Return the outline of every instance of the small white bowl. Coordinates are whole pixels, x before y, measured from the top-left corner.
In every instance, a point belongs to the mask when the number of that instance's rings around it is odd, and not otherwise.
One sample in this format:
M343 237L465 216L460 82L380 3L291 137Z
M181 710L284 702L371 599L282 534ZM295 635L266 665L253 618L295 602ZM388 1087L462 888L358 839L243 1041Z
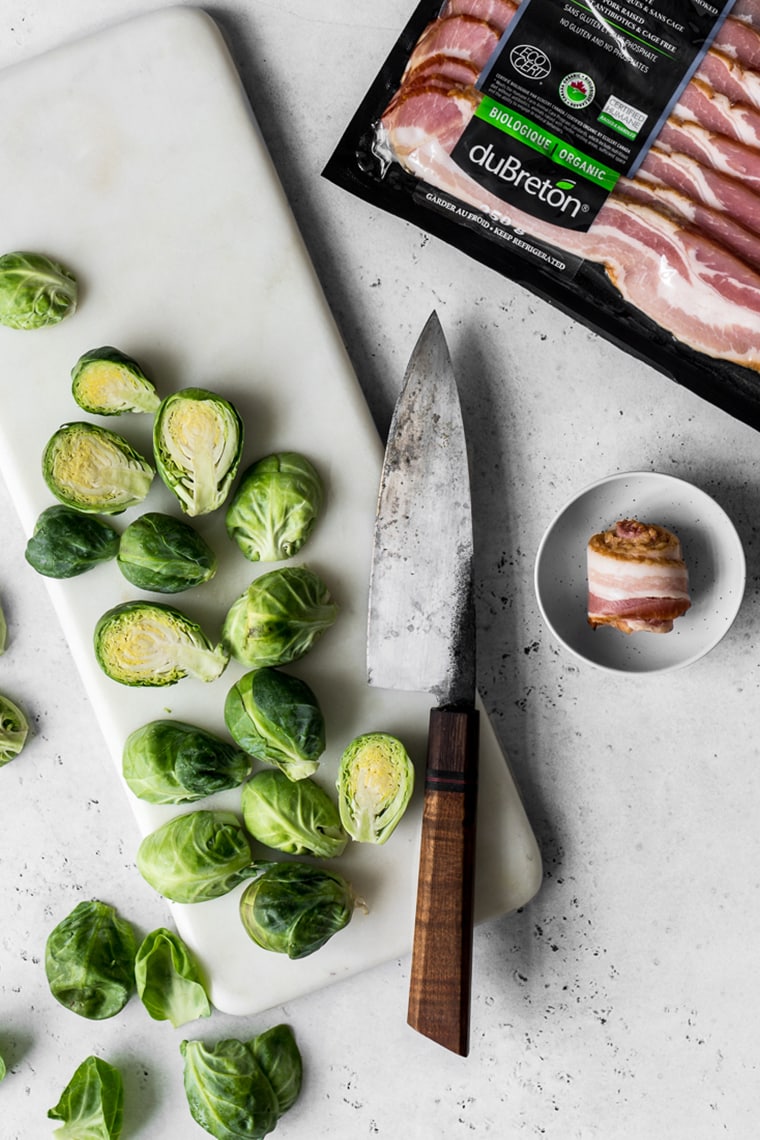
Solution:
M651 471L612 474L579 492L553 519L540 544L535 564L534 583L540 612L556 638L578 659L606 670L623 673L654 674L674 670L697 661L717 645L733 623L743 599L747 566L741 541L728 515L709 495L680 478ZM586 549L589 538L626 517L666 527L679 537L689 574L691 606L668 634L639 633L625 634L613 628L591 628L587 621Z

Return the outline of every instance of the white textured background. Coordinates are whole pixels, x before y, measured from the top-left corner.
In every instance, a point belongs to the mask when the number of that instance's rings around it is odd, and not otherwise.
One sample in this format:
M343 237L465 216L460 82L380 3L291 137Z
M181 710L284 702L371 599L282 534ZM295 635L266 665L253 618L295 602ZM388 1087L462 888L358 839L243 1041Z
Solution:
M307 1070L302 1098L277 1128L289 1140L385 1138L549 1137L555 1140L711 1140L719 1135L744 1139L757 1134L757 946L760 939L760 788L756 722L760 697L757 596L758 436L511 284L401 221L379 213L320 178L320 171L411 11L412 1L232 0L208 7L227 38L380 431L385 432L409 351L432 306L437 308L450 340L475 455L481 689L519 784L546 863L543 890L524 912L476 931L471 1056L458 1060L417 1036L404 1025L409 961L396 961L258 1019L215 1018L202 1024L204 1037L247 1036L282 1018L294 1026ZM46 1116L79 1059L96 1050L124 1069L127 1097L124 1138L201 1137L184 1104L178 1043L187 1032L151 1022L134 1002L111 1023L83 1023L53 1002L40 961L53 916L103 889L145 931L166 921L164 908L134 870L135 828L41 584L24 573L23 536L11 501L0 487L0 593L9 622L10 648L0 660L0 685L33 715L36 736L20 760L0 773L0 1049L10 1068L0 1090L1 1140L36 1140L53 1134ZM573 491L614 470L656 468L694 481L722 504L741 529L748 562L747 595L737 624L710 657L682 674L634 683L583 668L562 655L540 622L532 591L533 560L544 525ZM12 64L122 18L162 6L142 0L5 0L0 11L0 66ZM308 121L294 112L293 89L308 91Z

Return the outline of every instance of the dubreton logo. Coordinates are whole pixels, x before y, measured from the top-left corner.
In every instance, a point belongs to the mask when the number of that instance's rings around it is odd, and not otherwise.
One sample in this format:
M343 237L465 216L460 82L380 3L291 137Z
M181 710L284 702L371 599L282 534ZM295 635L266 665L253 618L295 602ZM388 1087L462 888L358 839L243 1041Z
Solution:
M554 182L533 173L513 154L498 154L492 145L476 144L470 148L469 155L470 161L504 183L544 202L555 211L562 214L568 214L575 218L581 210L587 209L580 199L568 193L569 189L575 188L575 182L565 179L560 182Z

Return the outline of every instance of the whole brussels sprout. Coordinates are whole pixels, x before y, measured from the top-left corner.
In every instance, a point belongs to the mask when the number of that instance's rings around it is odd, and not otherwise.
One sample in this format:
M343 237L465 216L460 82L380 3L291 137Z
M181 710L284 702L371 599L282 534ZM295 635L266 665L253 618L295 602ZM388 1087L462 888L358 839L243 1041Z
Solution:
M78 294L77 280L71 271L45 255L33 252L18 251L0 255L0 324L16 329L29 330L57 324L76 310Z
M78 421L62 425L49 440L43 452L42 471L47 486L60 502L76 510L88 513L116 514L143 501L149 491L154 475L152 465L124 439L116 433L92 423Z
M122 754L122 770L125 781L137 797L148 802L160 804L174 804L194 801L239 785L250 775L252 760L236 746L201 728L181 721L159 718L129 733Z
M25 550L26 561L41 575L58 579L66 579L80 575L100 563L113 560L118 552L120 539L118 532L108 523L91 515L84 514L61 503L47 508L39 516Z
M82 409L90 414L107 416L133 412L152 413L157 410L160 400L153 384L136 361L118 349L111 346L105 346L85 352L76 362L71 372L73 398Z
M227 728L236 743L249 754L267 763L277 765L292 780L300 780L316 771L325 745L325 729L324 718L315 694L303 680L269 667L247 672L229 691L225 700L224 715Z
M350 886L339 874L309 863L293 861L272 864L246 887L240 899L240 914L243 925L250 938L263 949L285 954L292 959L303 958L313 953L350 922L357 900Z
M337 807L325 790L309 777L293 783L284 772L274 769L258 772L242 789L241 805L244 824L254 839L267 846L289 854L330 858L339 856L347 845L348 837L341 824Z
M225 619L222 632L222 642L236 660L250 667L275 666L289 663L305 655L337 617L338 607L333 601L325 584L315 572L304 566L273 569L256 578L230 608Z
M45 970L51 993L59 1003L81 1016L93 1020L110 1018L122 1010L135 990L134 965L137 948L135 933L130 923L119 916L114 907L97 899L81 901L50 933L45 946Z
M240 883L258 873L258 867L253 861L249 841L237 817L231 812L198 809L176 817L144 837L137 851L137 866L144 879L160 894L174 902L187 903L203 902L226 894Z
M155 460L160 477L177 498L183 511L191 516L207 514L222 505L228 494L237 471L242 453L244 432L242 419L234 406L221 396L202 388L185 388L165 398L160 404L154 423L153 439Z
M218 558L205 539L187 522L159 512L147 512L132 521L122 533L117 556L117 564L127 580L140 589L167 594L181 592L209 581L216 573Z
M228 533L250 561L277 561L290 558L298 552L312 531L321 508L324 496L322 482L316 470L309 460L296 452L279 452L258 460L245 471L227 510L225 520Z
M343 826L354 840L367 843L384 844L398 825L410 801L414 784L414 767L402 743L387 733L374 732L361 735L351 742L342 755L337 780L339 813Z
M95 658L107 676L120 683L131 686L164 686L173 684L189 675L208 683L221 675L228 663L228 656L221 647L213 647L197 624L180 611L158 602L134 601L119 604L105 613L97 622L94 633Z

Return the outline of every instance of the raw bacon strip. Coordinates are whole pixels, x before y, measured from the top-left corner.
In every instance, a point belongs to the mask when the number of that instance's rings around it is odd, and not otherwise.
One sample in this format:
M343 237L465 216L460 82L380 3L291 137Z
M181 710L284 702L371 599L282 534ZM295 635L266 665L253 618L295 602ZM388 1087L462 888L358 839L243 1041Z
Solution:
M436 20L428 26L409 57L403 78L434 56L444 55L467 60L477 66L479 72L485 67L500 38L500 31L484 20L466 15L457 15Z
M395 146L405 147L411 154L420 145L424 146L430 131L434 134L440 145L449 152L457 142L478 104L480 97L477 93L454 89L449 86L432 83L401 88L383 116L383 124L389 138L395 139L394 152L400 162L402 158ZM426 111L424 124L420 121L419 112L423 105Z
M729 177L698 162L684 154L663 152L656 144L647 154L637 173L642 177L650 176L658 181L676 189L702 204L727 213L741 224L755 232L760 234L760 198L737 179Z
M641 205L609 198L587 234L564 229L526 215L479 185L462 171L436 136L436 119L441 116L440 93L410 92L403 125L393 118L384 122L382 145L408 172L457 199L516 228L526 235L562 251L602 264L623 297L683 343L711 356L725 359L760 370L760 276L725 249L668 216Z
M760 33L752 24L729 16L724 22L715 37L713 43L721 51L735 60L745 68L756 69L760 68Z
M741 179L742 184L760 193L760 153L741 143L711 131L696 123L684 123L672 118L664 124L656 142L657 149L668 154L683 154L712 169L730 177Z
M439 53L429 57L406 74L401 90L421 82L443 82L451 85L470 86L474 85L480 73L480 69L473 63L466 59Z
M760 236L746 229L728 215L694 201L679 191L655 181L643 181L637 178L632 180L620 179L616 187L615 195L668 213L676 219L688 224L740 258L748 265L760 273Z
M731 16L754 26L760 28L760 0L737 0L731 11Z
M753 148L760 147L760 111L746 104L735 103L700 81L693 79L684 90L673 111L673 116L680 121L699 125L717 135L722 135Z
M443 17L462 14L474 16L487 21L502 32L504 31L513 17L516 13L519 3L508 0L449 0L441 14Z
M683 559L680 541L673 533L658 525L646 524L634 519L625 519L617 522L614 527L592 536L587 545L588 621L593 629L606 624L627 634L639 631L666 633L672 630L674 621L690 607L688 571Z
M744 68L729 57L718 50L710 49L705 55L695 73L696 77L731 100L738 103L747 103L760 110L760 73Z

